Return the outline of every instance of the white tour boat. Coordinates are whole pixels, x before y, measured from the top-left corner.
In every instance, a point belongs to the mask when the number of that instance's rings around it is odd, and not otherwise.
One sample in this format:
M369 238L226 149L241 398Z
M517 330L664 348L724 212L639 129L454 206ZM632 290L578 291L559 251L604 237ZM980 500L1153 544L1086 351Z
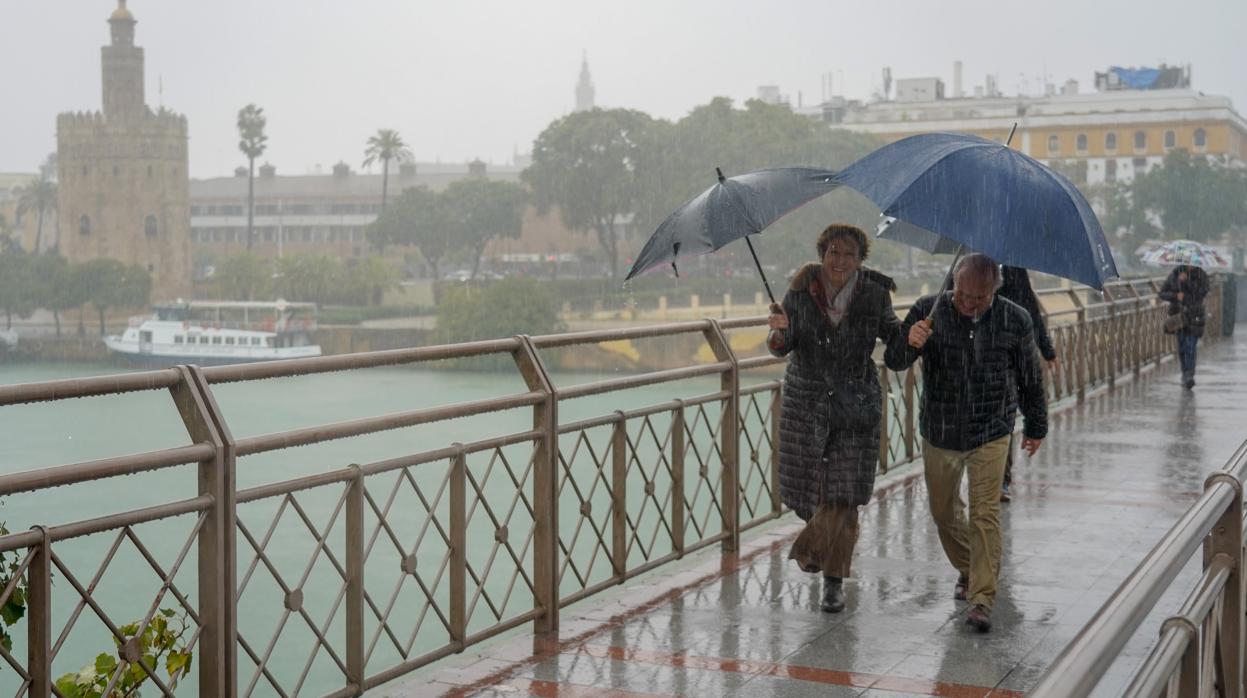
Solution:
M204 301L178 302L156 305L152 316L131 318L130 325L121 335L111 335L104 338L107 348L119 356L135 363L162 365L190 364L211 365L321 356L320 346L312 343L310 335L316 328L316 305L312 303L295 303L279 300L275 302L229 301Z

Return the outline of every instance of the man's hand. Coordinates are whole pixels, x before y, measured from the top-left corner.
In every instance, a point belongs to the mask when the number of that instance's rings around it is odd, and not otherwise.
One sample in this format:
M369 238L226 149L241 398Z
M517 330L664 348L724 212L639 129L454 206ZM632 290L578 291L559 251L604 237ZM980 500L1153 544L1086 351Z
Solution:
M921 349L932 335L932 328L933 321L928 318L916 322L910 329L908 335L908 344L915 349Z
M1026 452L1028 456L1033 456L1040 447L1042 443L1042 439L1037 439L1028 437L1024 437L1021 446L1022 450Z
M773 303L770 306L770 314L768 318L768 324L770 328L774 330L786 330L789 326L789 319L779 304Z

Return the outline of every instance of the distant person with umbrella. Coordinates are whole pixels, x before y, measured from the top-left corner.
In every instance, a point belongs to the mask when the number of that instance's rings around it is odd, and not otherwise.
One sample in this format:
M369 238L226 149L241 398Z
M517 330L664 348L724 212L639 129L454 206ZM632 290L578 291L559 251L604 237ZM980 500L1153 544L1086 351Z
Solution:
M1182 372L1182 384L1185 389L1190 390L1195 386L1196 346L1199 339L1204 333L1206 318L1204 302L1210 287L1208 274L1200 267L1192 265L1179 265L1171 271L1158 294L1160 300L1169 303L1169 317L1176 320L1169 326L1176 327L1179 360Z
M794 276L780 306L773 303L769 320L768 348L774 356L789 357L783 389L780 420L779 469L781 498L807 524L789 554L805 572L821 572L824 578L821 610L836 614L845 608L844 578L850 576L851 561L859 530L858 507L867 503L873 494L879 448L882 393L872 355L877 340L904 343L900 323L892 308L893 279L862 266L869 252L869 237L856 226L833 224L820 233L816 246L820 262L806 264Z
M890 369L903 372L921 357L923 382L919 422L923 443L924 474L931 510L945 554L959 574L953 598L970 602L965 622L980 632L989 632L1001 557L1000 492L1015 416L1020 405L1024 421L1022 449L1033 456L1047 434L1047 409L1040 366L1036 357L1032 321L1024 309L996 295L1002 280L999 266L990 258L976 253L960 258L954 267L953 290L920 298L912 306L901 328L907 341L888 344L884 359ZM969 474L969 520L960 493L960 481Z

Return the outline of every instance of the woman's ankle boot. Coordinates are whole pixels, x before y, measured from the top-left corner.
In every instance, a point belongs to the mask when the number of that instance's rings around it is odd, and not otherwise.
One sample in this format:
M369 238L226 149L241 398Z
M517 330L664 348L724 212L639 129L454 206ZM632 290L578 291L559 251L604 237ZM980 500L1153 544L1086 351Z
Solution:
M821 606L821 610L828 613L838 613L843 611L845 607L845 596L841 577L824 576L823 595Z

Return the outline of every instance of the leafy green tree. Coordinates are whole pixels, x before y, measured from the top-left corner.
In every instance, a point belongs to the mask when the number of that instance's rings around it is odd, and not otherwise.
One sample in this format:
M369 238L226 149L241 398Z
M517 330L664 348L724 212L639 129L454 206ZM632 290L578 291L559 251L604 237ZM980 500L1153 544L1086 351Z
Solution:
M272 270L269 261L249 252L244 252L224 258L217 263L214 276L219 294L224 299L255 300L256 296L266 294L271 284Z
M1162 227L1168 239L1183 238L1204 241L1216 238L1235 226L1247 224L1247 172L1220 159L1211 159L1201 155L1192 155L1184 149L1173 149L1166 155L1162 166L1137 176L1130 186L1134 206L1153 213L1162 221Z
M240 136L239 149L249 160L248 197L247 252L252 249L254 241L254 198L255 160L262 155L266 148L267 137L265 133L266 119L262 109L253 104L248 104L239 111L237 117L237 126Z
M623 223L642 209L649 179L657 168L660 153L656 122L643 112L623 109L594 109L573 113L551 124L537 138L533 146L532 165L521 174L522 181L530 187L539 210L544 213L552 206L558 206L563 222L571 229L595 234L610 265L612 276L618 276L619 250Z
M67 260L58 254L47 252L30 258L32 291L36 305L52 311L56 328L56 334L59 338L62 333L61 312L79 307L87 302L88 298L79 277L78 268L69 264Z
M379 253L389 244L417 246L435 278L439 277L439 263L444 256L456 248L458 242L452 237L453 232L443 197L423 186L406 188L392 205L386 208L369 227L366 234L371 244Z
M561 329L558 319L558 301L545 284L532 279L509 278L481 289L468 286L457 286L447 289L437 306L437 339L441 344L507 337L522 333L531 335L552 333ZM479 368L503 368L514 366L509 356L484 357L480 360L462 362L460 366Z
M139 265L128 266L118 260L107 258L97 258L84 263L77 269L84 292L98 315L100 336L106 335L105 313L110 307L133 308L144 307L149 303L152 280L150 274Z
M6 329L11 329L13 315L22 318L29 317L38 306L37 292L34 288L35 282L31 260L33 256L16 249L0 254L0 309L5 313Z
M452 237L462 246L470 250L473 256L472 279L476 278L483 252L490 241L496 238L519 238L522 226L522 214L527 201L527 194L523 188L514 183L480 178L470 178L451 183L442 194Z
M23 187L18 194L18 203L17 210L19 217L28 213L32 213L37 216L35 245L32 252L38 253L42 250L43 232L45 217L48 213L55 210L57 206L57 184L44 170L39 177L33 180Z
M355 305L380 305L386 291L396 286L399 276L396 268L378 256L371 256L367 258L348 260L344 267L342 285L342 297L338 300Z
M315 254L299 254L282 257L277 263L277 286L279 294L288 300L324 304L330 302L334 299L342 273L342 262L338 257Z
M382 165L383 174L381 208L385 209L388 189L388 174L390 161L394 160L401 163L411 158L411 154L406 143L402 139L397 131L390 129L379 129L377 133L368 139L363 166L368 167L379 160Z

